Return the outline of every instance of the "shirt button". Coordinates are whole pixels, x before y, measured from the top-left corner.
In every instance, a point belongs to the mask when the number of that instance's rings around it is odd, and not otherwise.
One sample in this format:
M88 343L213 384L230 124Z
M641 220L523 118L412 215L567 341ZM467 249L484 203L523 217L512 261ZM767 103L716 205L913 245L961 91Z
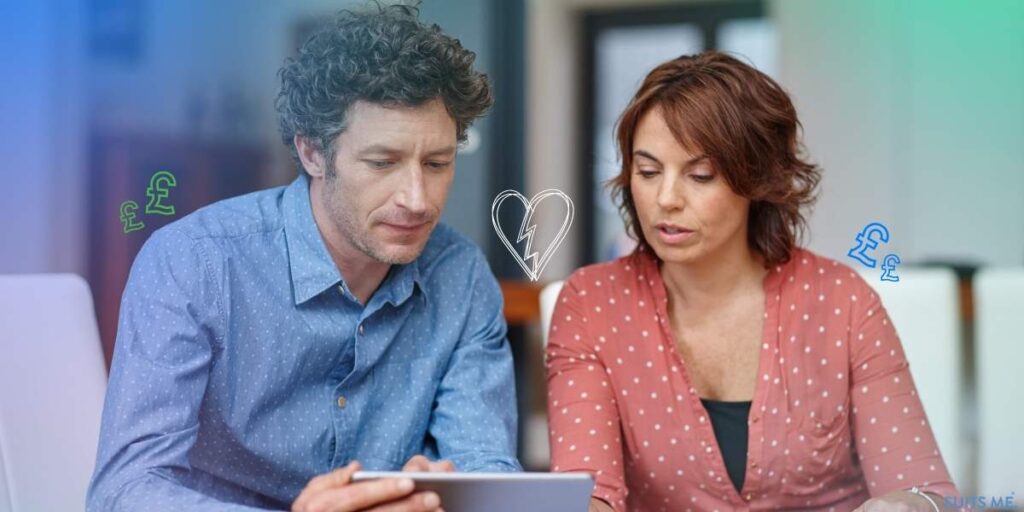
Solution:
M345 397L341 396L339 396L337 400L337 404L339 408L345 408L347 404L347 401Z
M364 333L364 327L361 323L358 327L358 331L359 335L363 335Z
M751 465L752 468L757 468L758 466L757 462L752 462Z
M746 501L751 501L752 499L752 494L748 492L744 497Z

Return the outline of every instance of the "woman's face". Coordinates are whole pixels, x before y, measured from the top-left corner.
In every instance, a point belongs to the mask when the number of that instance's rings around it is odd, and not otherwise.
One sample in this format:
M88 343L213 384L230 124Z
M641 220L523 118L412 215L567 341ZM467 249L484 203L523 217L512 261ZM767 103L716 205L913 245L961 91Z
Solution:
M677 141L666 123L659 107L653 107L640 119L634 136L630 187L644 237L660 259L667 263L693 263L734 250L746 250L747 222L750 204L749 200L734 193L706 156L689 152Z

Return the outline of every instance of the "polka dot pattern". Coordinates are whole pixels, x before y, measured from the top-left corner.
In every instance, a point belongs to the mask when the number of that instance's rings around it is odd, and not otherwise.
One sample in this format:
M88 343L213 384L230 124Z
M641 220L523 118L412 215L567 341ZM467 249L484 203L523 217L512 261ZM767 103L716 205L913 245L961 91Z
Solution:
M654 258L645 253L579 269L567 281L556 303L547 349L548 403L553 471L590 471L598 481L593 495L611 504L616 511L755 510L817 509L852 510L871 497L914 486L949 497L957 493L939 453L916 390L897 333L875 292L849 267L798 248L788 263L771 269L765 281L765 316L757 383L749 417L748 452L744 488L738 493L730 482L709 418L688 378L687 366L673 344L667 313L667 295Z
M290 185L216 203L155 232L133 264L122 302L117 341L104 412L96 472L90 487L87 509L94 512L190 510L229 511L286 509L311 478L358 459L371 470L396 470L415 453L452 460L460 471L519 471L515 456L517 427L512 362L499 287L479 249L443 224L434 231L422 255L410 265L396 266L364 307L348 291L327 251L313 219L305 177Z

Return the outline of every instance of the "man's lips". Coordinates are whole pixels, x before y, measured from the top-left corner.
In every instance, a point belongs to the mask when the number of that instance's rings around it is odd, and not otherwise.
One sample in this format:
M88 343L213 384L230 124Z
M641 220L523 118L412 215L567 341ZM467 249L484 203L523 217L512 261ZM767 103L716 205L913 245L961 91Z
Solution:
M398 223L382 222L381 224L386 227L393 230L401 232L409 233L417 231L429 224L429 222L425 222L406 224L402 223Z

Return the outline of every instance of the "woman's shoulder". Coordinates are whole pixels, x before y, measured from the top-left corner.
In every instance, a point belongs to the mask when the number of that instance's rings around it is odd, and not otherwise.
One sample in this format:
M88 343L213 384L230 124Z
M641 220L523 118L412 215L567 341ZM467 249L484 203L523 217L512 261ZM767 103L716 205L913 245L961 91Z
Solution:
M608 290L625 286L644 278L645 272L650 263L642 254L631 254L610 261L597 263L584 266L577 269L565 280L566 284L580 290Z
M874 290L854 268L842 262L816 253L807 249L799 247L794 249L788 262L777 267L775 271L779 273L786 278L784 284L820 290L832 290L838 293L867 294L874 296Z

